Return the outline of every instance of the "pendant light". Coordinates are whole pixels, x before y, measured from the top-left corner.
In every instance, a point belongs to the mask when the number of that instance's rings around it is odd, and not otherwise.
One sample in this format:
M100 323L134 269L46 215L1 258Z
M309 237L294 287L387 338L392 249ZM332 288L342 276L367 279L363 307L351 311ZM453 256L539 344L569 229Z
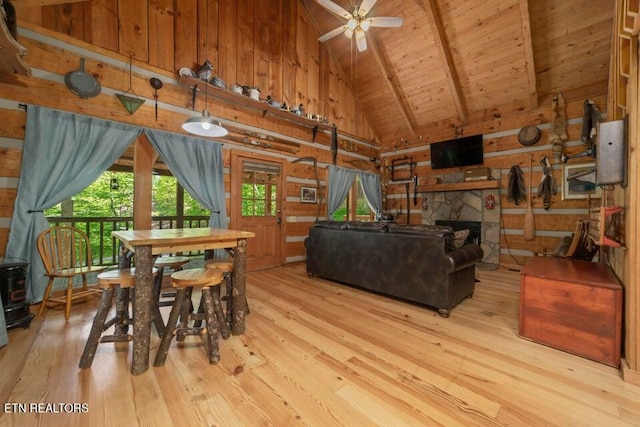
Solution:
M227 135L228 131L218 122L215 122L210 116L208 109L208 90L209 82L205 81L205 107L201 116L192 117L188 119L183 123L182 128L189 133L200 136L211 137L221 137ZM208 0L206 2L205 31L205 54L208 54L208 22L209 18L208 11Z

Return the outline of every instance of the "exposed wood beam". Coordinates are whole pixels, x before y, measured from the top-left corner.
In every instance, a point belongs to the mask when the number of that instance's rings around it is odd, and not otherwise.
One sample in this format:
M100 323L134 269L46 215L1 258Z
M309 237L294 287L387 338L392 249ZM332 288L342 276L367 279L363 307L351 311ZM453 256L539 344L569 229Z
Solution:
M381 50L377 39L370 33L370 37L373 43L369 43L368 49L372 52L379 69L383 77L384 81L391 93L406 126L412 138L416 138L415 126L416 128L416 121L412 114L408 103L403 95L397 82L397 79L387 58Z
M459 118L462 123L466 123L468 112L464 103L464 97L461 89L459 80L456 74L452 58L445 36L444 28L436 5L433 0L422 0L428 20L432 23L434 40L440 56L448 85L450 89L452 98Z
M153 188L152 181L153 160L155 152L150 142L143 133L134 143L134 157L133 161L134 183L133 220L135 229L151 229L152 195Z
M84 2L89 0L12 0L12 4L16 7L38 7L55 5L62 4Z
M528 4L528 0L519 0L520 13L522 25L523 47L525 51L526 70L528 85L528 91L530 99L530 108L534 109L538 108L538 97L537 88L535 67L532 42L531 27Z

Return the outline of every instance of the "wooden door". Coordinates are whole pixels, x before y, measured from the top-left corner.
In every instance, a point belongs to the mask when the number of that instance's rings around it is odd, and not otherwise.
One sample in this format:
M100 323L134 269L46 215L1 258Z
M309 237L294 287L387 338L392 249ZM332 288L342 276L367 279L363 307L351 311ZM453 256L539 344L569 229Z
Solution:
M272 268L282 265L283 261L282 251L283 245L282 209L284 205L283 194L283 163L277 159L273 159L261 157L253 157L249 154L232 154L231 163L231 199L232 223L230 228L240 230L255 232L255 238L248 239L247 250L247 270L252 271Z

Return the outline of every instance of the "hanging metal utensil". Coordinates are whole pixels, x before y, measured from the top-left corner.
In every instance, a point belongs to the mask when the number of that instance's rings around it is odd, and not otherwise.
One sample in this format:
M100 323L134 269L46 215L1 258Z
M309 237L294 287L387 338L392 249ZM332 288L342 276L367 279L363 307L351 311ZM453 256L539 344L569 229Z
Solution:
M131 51L128 51L129 57L129 88L125 93L121 94L115 94L118 98L130 115L132 115L145 101L137 96L132 87L132 60L135 53ZM133 96L127 94L130 92Z
M163 85L162 81L159 79L154 77L150 79L150 84L154 90L155 108L155 121L157 121L158 117L158 89L162 89Z
M70 72L65 75L65 83L71 92L83 99L94 97L100 94L101 90L101 86L97 79L92 75L85 72L84 67L85 58L81 56L80 61L80 66L79 70Z

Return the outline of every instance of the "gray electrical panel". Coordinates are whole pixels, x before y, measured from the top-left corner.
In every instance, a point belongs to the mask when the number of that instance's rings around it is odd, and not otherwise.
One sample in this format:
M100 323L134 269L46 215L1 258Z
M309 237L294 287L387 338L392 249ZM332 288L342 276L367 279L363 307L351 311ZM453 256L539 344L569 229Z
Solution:
M597 185L604 185L619 184L625 182L626 164L626 120L622 119L614 121L605 122L598 124L596 155L597 167Z

